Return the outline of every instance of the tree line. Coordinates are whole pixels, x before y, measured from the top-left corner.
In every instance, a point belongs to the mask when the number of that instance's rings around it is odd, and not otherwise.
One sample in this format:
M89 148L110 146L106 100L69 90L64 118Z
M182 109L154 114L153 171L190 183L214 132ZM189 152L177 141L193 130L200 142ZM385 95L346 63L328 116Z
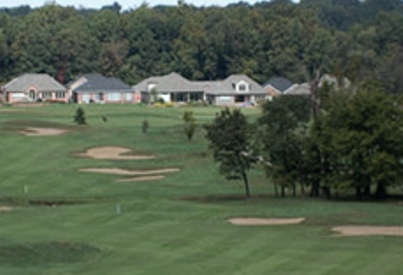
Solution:
M220 172L229 180L244 180L246 197L250 197L248 172L252 166L263 168L274 187L275 196L285 196L288 189L294 195L317 197L347 196L353 194L358 198L385 198L390 190L401 193L403 189L403 145L402 141L403 131L403 96L387 93L380 87L369 81L353 88L336 90L334 86L321 86L319 99L321 106L316 118L312 114L312 98L305 96L282 96L262 104L262 113L255 123L250 123L239 109L226 109L217 114L214 121L204 126L214 160L219 163Z
M122 11L118 2L98 10L67 7L50 4L33 10L28 6L0 9L0 82L5 82L22 73L29 72L47 73L57 78L61 83L65 83L81 73L98 72L108 76L117 76L131 85L151 75L160 75L175 71L192 80L211 80L222 79L233 73L245 73L263 84L272 76L284 76L295 82L316 81L318 71L348 76L352 81L357 82L367 79L377 79L391 91L401 92L403 84L403 5L401 0L303 0L296 4L289 0L272 0L250 5L241 2L223 7L197 7L183 3L177 6L163 6L149 7L146 3L134 9Z

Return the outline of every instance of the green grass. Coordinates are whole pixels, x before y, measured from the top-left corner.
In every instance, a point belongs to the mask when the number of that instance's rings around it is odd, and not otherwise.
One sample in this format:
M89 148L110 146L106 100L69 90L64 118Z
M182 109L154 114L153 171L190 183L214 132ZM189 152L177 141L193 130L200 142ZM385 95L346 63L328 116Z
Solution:
M213 163L201 127L197 129L193 142L188 142L183 132L181 117L186 108L151 108L144 106L123 105L105 106L98 105L84 106L89 125L85 127L75 126L72 121L77 105L54 105L37 108L0 108L0 204L16 206L12 212L0 212L0 274L221 274L400 274L403 269L403 238L385 237L334 237L330 229L334 225L359 224L402 225L403 204L396 201L379 203L373 202L331 201L296 198L276 199L271 195L272 187L259 168L251 171L252 194L260 195L250 201L226 199L244 194L242 183L225 181L218 173L217 165ZM117 182L120 176L77 172L82 167L116 167L132 169L148 169L154 167L180 167L181 171L159 181L127 183ZM87 148L104 145L125 146L140 154L155 154L158 159L137 161L98 160L74 157L74 152L82 152ZM308 221L299 225L275 227L237 227L226 222L230 217L306 217ZM64 135L48 137L26 137L17 132L29 126L65 128L71 132ZM199 124L211 121L219 108L193 108ZM151 127L146 135L141 132L141 122L147 118ZM255 109L244 109L252 120L258 116L259 111ZM109 118L107 123L102 122L101 115ZM117 215L117 204L120 204L121 214ZM28 186L28 194L23 192Z

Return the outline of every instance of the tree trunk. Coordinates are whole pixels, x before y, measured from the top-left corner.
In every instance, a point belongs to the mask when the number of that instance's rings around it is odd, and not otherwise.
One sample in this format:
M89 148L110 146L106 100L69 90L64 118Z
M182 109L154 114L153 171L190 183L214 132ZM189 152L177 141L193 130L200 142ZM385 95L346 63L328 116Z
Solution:
M319 181L315 180L312 183L311 191L310 192L310 196L313 197L318 197L319 195L319 189L320 185Z
M387 190L384 184L380 183L377 184L376 192L375 194L377 198L385 198L387 194Z
M370 185L366 185L364 191L364 195L367 199L368 198L371 196L371 189Z
M305 183L303 175L300 169L299 173L300 185L300 193L302 197L305 197Z
M285 196L285 186L283 183L281 186L281 197L284 198Z
M272 184L274 185L275 197L277 198L279 196L278 191L277 183L275 182Z
M322 188L323 192L328 199L331 198L331 191L330 187L329 187L326 186Z
M242 174L243 182L244 180L245 192L246 198L249 199L250 197L250 191L248 179L247 175L243 170Z
M302 182L300 185L300 192L302 197L305 197L305 186Z
M360 187L356 187L356 197L360 199L362 197L361 188Z
M312 79L309 84L310 84L310 91L311 109L312 113L314 122L317 125L320 108L320 107L318 99L318 88L320 79L320 75L319 75L314 78L316 79Z
M293 197L296 197L296 185L294 182L292 187L293 189Z

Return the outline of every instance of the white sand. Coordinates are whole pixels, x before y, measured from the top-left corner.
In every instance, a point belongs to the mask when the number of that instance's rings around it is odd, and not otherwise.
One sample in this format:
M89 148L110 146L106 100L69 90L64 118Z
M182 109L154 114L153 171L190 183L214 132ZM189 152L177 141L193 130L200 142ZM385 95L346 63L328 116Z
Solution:
M170 173L177 172L180 170L176 168L170 168L151 170L126 170L118 168L84 168L79 170L82 172L87 172L100 173L107 174L126 175L130 175L134 176L139 175L152 175L166 173Z
M27 127L25 131L20 131L20 133L25 135L28 136L51 136L60 135L65 133L69 131L60 129L52 128L43 128L31 127Z
M131 150L127 148L119 147L107 146L105 147L97 147L89 149L84 153L80 153L76 154L76 156L93 158L96 159L100 159L121 160L137 160L152 159L156 157L152 155L123 155L131 152Z
M403 227L401 226L338 226L332 228L332 231L339 233L338 236L377 236L375 235L382 236L399 236L403 237Z
M151 176L137 177L124 179L120 179L119 182L133 182L150 181L154 181L159 180L165 178L165 176L161 175L157 175L155 176Z
M0 206L0 212L9 212L13 210L13 208L9 206Z
M306 219L304 218L234 218L229 220L229 222L235 225L286 225L297 224L301 223Z

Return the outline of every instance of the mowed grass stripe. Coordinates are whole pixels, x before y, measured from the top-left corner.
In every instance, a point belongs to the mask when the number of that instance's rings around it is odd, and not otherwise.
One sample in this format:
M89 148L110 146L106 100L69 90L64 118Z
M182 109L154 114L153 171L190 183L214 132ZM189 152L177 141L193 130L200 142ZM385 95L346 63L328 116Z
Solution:
M403 238L361 237L342 238L332 236L331 226L349 224L368 224L391 225L401 223L402 205L397 202L385 203L364 203L301 199L274 199L272 185L259 166L250 172L250 181L253 195L272 195L250 200L226 200L231 195L243 196L244 192L242 182L228 182L219 175L217 164L213 163L201 125L214 117L219 108L192 108L200 124L193 141L187 142L183 132L182 114L187 108L149 108L145 106L122 105L102 106L94 104L83 106L90 125L76 128L71 121L77 105L53 106L34 109L19 109L13 113L0 111L0 127L28 125L31 120L36 126L49 124L71 127L71 133L54 137L25 137L11 130L0 131L1 143L0 174L3 178L0 182L0 197L12 197L18 199L83 201L87 204L44 206L23 205L15 211L0 213L0 241L22 244L36 242L58 241L85 244L101 249L102 253L83 262L25 268L0 266L0 274L146 274L288 274L397 274L402 268L399 259ZM117 183L119 176L79 173L77 169L96 167L131 169L163 168L177 166L182 170L157 182ZM135 153L155 154L158 159L141 162L101 160L74 157L73 153L97 146L119 146L133 149ZM306 217L308 221L299 225L272 227L244 227L231 225L226 219L234 217ZM244 109L252 121L259 115L259 109ZM146 118L151 125L147 134L141 133L141 123ZM29 195L23 195L23 183L29 181ZM101 115L109 118L107 123L102 122ZM116 212L119 204L121 213Z

